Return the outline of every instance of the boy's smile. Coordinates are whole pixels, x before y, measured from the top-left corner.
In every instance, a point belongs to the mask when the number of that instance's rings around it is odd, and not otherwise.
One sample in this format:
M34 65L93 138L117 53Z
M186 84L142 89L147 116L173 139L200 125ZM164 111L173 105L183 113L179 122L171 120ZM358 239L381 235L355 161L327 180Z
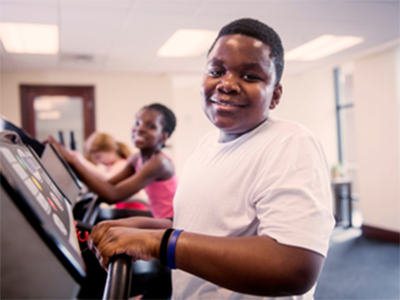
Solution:
M203 98L203 109L210 120L221 131L220 142L226 142L232 140L249 131L264 121L268 117L269 109L273 109L278 104L282 89L280 84L275 84L275 70L273 62L270 58L270 47L255 39L240 34L221 36L208 56L207 67L203 80L201 91Z
M237 109L246 107L245 106L245 105L238 103L235 102L231 100L228 99L230 98L223 99L225 98L222 97L218 98L212 98L211 97L210 102L217 106L218 109L222 110L226 110L231 111Z

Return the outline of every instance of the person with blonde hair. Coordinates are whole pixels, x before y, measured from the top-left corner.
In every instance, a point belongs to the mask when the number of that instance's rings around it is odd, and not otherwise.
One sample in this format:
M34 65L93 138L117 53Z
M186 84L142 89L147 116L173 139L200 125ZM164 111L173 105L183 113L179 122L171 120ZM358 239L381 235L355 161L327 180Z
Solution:
M85 158L90 162L97 166L106 179L110 178L121 171L125 167L126 163L126 159L131 155L131 152L127 145L121 142L116 141L110 134L106 133L98 132L93 132L88 138L85 142L84 148L85 154Z

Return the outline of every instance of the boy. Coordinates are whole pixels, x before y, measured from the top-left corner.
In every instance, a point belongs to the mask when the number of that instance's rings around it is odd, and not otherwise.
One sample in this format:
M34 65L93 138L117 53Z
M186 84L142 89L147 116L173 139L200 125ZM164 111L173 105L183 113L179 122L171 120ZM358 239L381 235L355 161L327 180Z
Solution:
M280 299L312 299L316 281L322 268L334 222L331 212L331 194L328 168L320 145L307 129L298 124L269 117L269 110L278 106L282 91L280 80L283 69L283 50L279 36L267 25L252 19L239 19L223 27L208 54L206 70L201 88L204 113L219 130L203 137L187 161L174 200L174 217L173 224L166 220L130 219L99 224L92 233L89 245L95 252L103 267L107 267L109 258L116 254L125 253L136 259L148 260L155 258L177 270L173 272L173 299L248 299L257 296L269 297L288 296ZM176 230L158 230L171 227Z

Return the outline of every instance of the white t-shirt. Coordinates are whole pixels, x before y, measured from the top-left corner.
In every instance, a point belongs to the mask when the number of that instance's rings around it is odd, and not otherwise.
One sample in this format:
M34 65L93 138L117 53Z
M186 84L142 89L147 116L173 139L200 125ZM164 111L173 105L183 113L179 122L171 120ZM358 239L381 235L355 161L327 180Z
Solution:
M213 132L203 137L186 162L174 200L174 228L196 233L222 237L257 236L268 236L283 244L309 249L326 256L329 244L329 238L334 226L334 221L331 210L332 206L329 171L321 145L306 128L297 123L270 117L268 120L255 129L230 142L218 143L219 131ZM173 299L250 299L254 297L230 291L180 270L174 270L172 275L173 281ZM306 295L294 297L280 297L276 299L313 299L314 287Z

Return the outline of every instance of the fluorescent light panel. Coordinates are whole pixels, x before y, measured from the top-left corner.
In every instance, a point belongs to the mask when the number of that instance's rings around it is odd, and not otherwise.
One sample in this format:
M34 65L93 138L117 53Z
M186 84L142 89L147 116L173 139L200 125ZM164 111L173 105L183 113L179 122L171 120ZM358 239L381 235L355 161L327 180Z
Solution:
M157 55L161 57L193 57L198 56L204 53L210 47L212 43L215 39L217 35L217 31L199 30L179 29L167 40L162 47L158 50Z
M53 25L18 23L0 23L0 38L6 51L10 53L37 54L56 54L59 50L59 35L58 26Z
M347 36L343 36L323 35L286 53L285 58L286 61L292 60L311 61L320 59L354 46L363 42L365 40L361 37Z

